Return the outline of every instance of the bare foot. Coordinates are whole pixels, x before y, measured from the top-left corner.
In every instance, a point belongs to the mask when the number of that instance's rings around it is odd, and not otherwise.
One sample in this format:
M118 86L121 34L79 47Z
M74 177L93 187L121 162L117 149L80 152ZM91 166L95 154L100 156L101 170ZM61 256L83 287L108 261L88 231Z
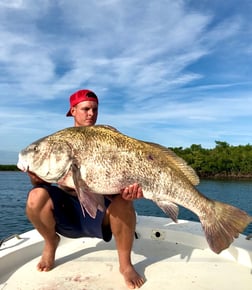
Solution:
M45 244L41 258L41 259L37 266L37 270L42 272L43 271L49 271L53 268L55 259L55 253L60 240L60 237L56 234L54 241L51 243L45 242Z
M123 276L125 280L125 282L128 288L131 289L139 288L143 285L145 281L144 278L139 275L135 270L133 266L130 266L129 268L124 271L120 271Z

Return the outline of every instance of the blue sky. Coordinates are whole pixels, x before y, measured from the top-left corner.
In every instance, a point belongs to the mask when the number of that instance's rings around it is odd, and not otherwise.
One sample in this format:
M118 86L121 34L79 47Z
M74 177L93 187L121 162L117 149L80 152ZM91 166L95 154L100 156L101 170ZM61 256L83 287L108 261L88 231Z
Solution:
M110 124L131 137L156 142L168 147L189 147L193 144L200 144L205 148L215 147L215 141L224 141L232 145L244 145L252 143L252 12L252 2L248 0L232 0L226 1L208 0L100 0L94 1L70 0L0 0L0 164L15 163L17 159L17 152L39 138L73 125L73 119L65 116L69 106L69 95L78 89L85 88L92 89L99 97L100 102L98 124Z

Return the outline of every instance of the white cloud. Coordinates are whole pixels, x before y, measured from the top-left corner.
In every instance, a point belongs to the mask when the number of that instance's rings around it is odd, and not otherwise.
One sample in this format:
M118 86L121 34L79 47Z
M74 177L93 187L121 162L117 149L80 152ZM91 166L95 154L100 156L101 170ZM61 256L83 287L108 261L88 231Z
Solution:
M99 121L108 122L131 135L167 144L186 144L193 143L212 144L215 137L229 137L233 140L245 142L251 138L243 119L251 118L251 59L249 55L251 51L251 25L248 11L244 8L233 9L235 3L227 4L214 1L202 1L199 6L198 1L124 1L120 0L108 1L39 1L25 0L21 1L0 1L0 105L1 109L0 120L1 149L18 148L33 138L72 124L72 120L65 118L65 112L68 107L68 96L75 90L85 86L92 89L99 95L101 103ZM250 1L244 1L248 6L247 10L251 9Z
M22 6L23 0L0 0L0 6L11 8L20 8Z

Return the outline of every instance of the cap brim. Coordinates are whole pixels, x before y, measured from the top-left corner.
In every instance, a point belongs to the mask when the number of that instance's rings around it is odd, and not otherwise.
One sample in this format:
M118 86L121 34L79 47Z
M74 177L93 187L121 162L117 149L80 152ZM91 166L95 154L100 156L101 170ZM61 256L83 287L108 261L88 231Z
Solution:
M71 110L70 108L66 115L67 117L72 116L71 111Z

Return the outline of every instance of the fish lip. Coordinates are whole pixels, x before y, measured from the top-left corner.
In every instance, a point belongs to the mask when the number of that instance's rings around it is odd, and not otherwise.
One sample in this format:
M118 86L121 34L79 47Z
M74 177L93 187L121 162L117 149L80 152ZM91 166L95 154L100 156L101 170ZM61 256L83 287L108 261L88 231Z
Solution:
M25 166L23 163L19 162L18 161L17 166L22 172L26 172L29 171L29 166Z
M23 168L20 168L22 172L28 172L28 171L25 167L21 167Z

